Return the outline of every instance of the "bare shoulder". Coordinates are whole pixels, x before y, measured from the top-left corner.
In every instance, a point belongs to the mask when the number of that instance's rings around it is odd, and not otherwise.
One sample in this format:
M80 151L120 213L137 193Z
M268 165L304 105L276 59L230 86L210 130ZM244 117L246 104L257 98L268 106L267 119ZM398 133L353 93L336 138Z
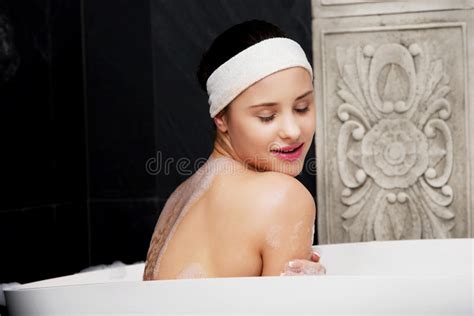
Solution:
M311 198L311 194L302 183L295 178L286 174L278 172L264 172L259 175L259 179L255 181L260 181L266 184L266 186L273 189L276 187L280 187L283 189L290 190L294 193Z
M279 172L259 172L247 171L243 173L226 175L219 176L214 186L211 194L215 203L219 205L226 205L226 209L244 213L251 212L248 215L252 216L254 220L258 217L265 217L269 215L268 212L274 212L273 216L298 215L294 212L315 212L314 198L302 183L293 177Z
M305 213L315 213L315 207L314 198L304 185L294 177L282 173L274 172L264 172L259 178L255 180L255 189L259 190L260 194L256 201L256 206L260 209L266 209L274 214L274 216L289 216L302 215Z
M242 216L250 218L251 222L249 226L259 230L273 223L288 223L300 220L304 218L310 219L315 217L316 210L313 196L300 181L286 174L275 172L264 172L260 173L250 172L243 176L225 180L227 182L221 187L229 190L219 196L236 212L240 212Z

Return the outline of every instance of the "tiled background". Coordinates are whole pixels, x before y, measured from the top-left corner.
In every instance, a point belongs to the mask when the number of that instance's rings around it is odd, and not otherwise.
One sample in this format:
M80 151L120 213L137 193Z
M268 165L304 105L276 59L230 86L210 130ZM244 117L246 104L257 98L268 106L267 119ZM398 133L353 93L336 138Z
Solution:
M116 260L129 263L145 260L149 241L160 211L169 195L188 175L180 175L172 167L170 174L149 175L144 164L160 151L163 157L207 158L212 147L206 95L198 87L194 74L202 52L218 34L235 23L254 18L265 19L278 25L301 43L311 59L311 12L309 0L284 1L218 0L207 1L125 0L104 1L82 0L2 0L0 4L0 13L8 16L14 31L13 41L21 60L18 70L11 80L0 82L1 176L3 186L0 204L0 239L3 245L0 254L0 283L17 282L22 283L74 273L91 265L109 264ZM311 192L316 192L314 175L304 173L298 177ZM311 149L308 159L315 159Z
M89 255L87 199L84 106L80 3L75 1L50 0L46 1L11 1L0 1L1 14L7 17L12 28L11 41L20 59L18 69L13 77L0 83L0 101L1 155L0 174L2 186L0 205L0 238L2 246L0 252L0 283L16 281L22 283L72 273L90 264ZM1 28L5 29L5 19L3 19Z

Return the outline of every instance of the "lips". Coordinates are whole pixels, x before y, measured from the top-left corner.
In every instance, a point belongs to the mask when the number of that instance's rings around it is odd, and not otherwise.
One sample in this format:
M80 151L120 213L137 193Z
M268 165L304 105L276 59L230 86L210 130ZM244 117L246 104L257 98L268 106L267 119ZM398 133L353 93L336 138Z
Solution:
M299 143L301 144L296 144L291 146L281 147L283 148L271 150L272 154L276 156L278 158L285 161L293 161L298 159L301 155L303 151L303 147L304 143Z
M300 148L305 143L301 142L290 146L287 146L276 149L271 150L272 152L283 153L289 153L294 152Z

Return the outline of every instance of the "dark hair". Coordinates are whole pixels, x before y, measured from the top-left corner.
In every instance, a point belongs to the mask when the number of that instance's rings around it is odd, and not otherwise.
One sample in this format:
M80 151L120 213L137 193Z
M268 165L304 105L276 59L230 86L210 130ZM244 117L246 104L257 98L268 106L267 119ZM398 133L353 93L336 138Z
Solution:
M196 74L201 88L207 93L206 84L207 80L212 73L221 65L237 54L249 47L263 40L278 37L288 37L280 28L268 22L260 20L251 20L233 26L222 33L214 40L209 48L203 55Z
M202 57L196 73L199 84L202 90L207 93L206 83L211 74L221 65L237 54L249 47L261 41L272 38L279 37L289 37L280 28L268 22L261 20L250 20L233 26L228 29L215 38L211 45ZM215 137L216 127L213 122L212 129L213 138ZM228 107L225 107L222 112L226 111Z

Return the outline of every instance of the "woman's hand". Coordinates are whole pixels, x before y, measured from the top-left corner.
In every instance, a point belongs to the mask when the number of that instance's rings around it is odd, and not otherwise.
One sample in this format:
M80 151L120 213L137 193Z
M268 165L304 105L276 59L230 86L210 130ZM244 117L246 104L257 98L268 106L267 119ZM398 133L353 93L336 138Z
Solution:
M326 270L324 266L319 262L321 256L317 252L313 252L311 257L311 261L309 260L298 259L290 261L285 267L285 271L279 275L283 276L289 276L312 275L322 275L326 274Z

